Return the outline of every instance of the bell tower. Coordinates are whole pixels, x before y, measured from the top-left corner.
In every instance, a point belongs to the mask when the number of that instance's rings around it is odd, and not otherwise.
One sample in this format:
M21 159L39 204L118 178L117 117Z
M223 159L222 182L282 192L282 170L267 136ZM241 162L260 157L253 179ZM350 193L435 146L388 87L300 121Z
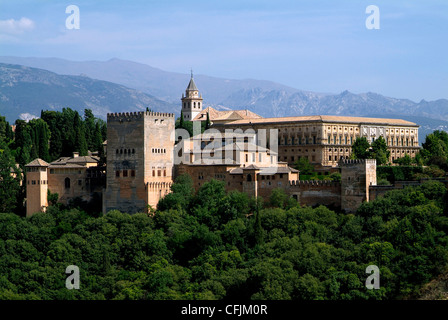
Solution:
M182 112L184 121L192 121L202 110L202 95L200 95L193 78L193 73L191 70L191 78L187 88L186 89L185 95L183 94L181 99L182 103Z

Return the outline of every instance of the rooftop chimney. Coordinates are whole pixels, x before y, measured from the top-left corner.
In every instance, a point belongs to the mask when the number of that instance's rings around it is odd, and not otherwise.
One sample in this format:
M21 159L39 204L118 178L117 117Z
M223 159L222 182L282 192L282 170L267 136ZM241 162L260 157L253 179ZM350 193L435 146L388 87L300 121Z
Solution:
M73 158L75 158L79 157L79 152L73 152Z

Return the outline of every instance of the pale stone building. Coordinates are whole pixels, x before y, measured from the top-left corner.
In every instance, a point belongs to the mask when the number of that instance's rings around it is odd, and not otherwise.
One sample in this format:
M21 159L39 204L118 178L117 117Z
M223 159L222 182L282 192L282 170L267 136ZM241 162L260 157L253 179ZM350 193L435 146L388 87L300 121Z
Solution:
M351 147L357 137L366 137L370 143L382 136L385 140L391 153L389 160L391 162L406 155L414 157L420 148L418 142L418 125L406 120L337 116L303 116L299 117L265 118L239 120L213 124L213 128L223 132L228 129L256 130L265 129L278 129L278 149L279 161L284 161L292 165L301 157L306 157L318 170L329 171L338 165L340 159L349 159L351 154Z
M418 150L418 125L404 120L337 116L313 116L265 118L247 110L218 111L210 107L203 109L203 101L192 75L180 107L185 121L193 121L200 130L200 122L209 118L212 123L211 131L189 137L186 130L175 130L175 116L171 113L150 112L112 113L107 115L106 173L95 157L80 157L75 154L72 158L62 158L49 164L37 158L27 165L27 215L44 210L48 204L47 190L60 194L60 202L66 202L75 197L89 198L95 190L105 187L102 196L104 214L114 209L129 213L144 212L156 207L159 200L170 192L173 181L179 174L190 174L196 190L207 181L215 179L223 181L227 189L245 192L250 196L268 198L274 188L281 188L302 204L313 205L323 204L353 212L359 204L370 199L370 191L376 184L376 162L372 160L350 160L351 146L357 137L366 137L370 143L383 136L391 152L390 161L407 155L414 157ZM306 157L320 171L341 171L342 182L322 181L299 181L300 172L292 167L300 157ZM91 177L99 174L103 180L97 180L92 188Z
M103 213L114 209L129 213L146 212L150 206L155 208L160 198L164 196L169 192L173 179L173 161L175 121L174 114L153 112L119 113L107 114L107 179L106 187L103 197Z
M48 204L48 191L54 194L58 193L58 202L67 204L73 199L78 198L86 202L90 201L96 192L100 199L105 182L105 168L98 165L99 161L99 157L95 156L79 156L78 152L73 152L73 157L62 157L50 163L48 163L41 159L36 159L29 163L25 166L26 174L26 213L28 217L37 212L44 212Z

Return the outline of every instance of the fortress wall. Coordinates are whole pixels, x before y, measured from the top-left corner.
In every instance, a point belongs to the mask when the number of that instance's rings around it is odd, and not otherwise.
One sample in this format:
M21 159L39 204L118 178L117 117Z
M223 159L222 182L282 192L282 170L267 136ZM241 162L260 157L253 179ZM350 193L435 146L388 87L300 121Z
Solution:
M339 208L341 207L341 183L327 180L300 180L296 181L291 181L285 190L288 194L296 199L301 204L311 206L324 205Z

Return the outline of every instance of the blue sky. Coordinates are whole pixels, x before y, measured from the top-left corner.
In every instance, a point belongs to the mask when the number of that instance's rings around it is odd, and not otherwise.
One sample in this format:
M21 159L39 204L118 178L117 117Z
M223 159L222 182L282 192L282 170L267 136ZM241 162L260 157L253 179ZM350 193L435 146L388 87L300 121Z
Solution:
M391 0L325 0L269 0L197 0L110 1L0 0L0 55L54 57L76 60L107 60L115 57L144 63L164 70L187 73L192 67L195 73L232 79L250 78L275 81L295 88L319 92L338 93L345 90L357 93L370 91L397 98L407 98L414 101L448 98L448 0L411 1ZM80 30L68 30L64 23L69 15L65 12L66 6L76 4L80 10ZM365 11L368 5L376 5L380 11L380 30L368 30L364 24L368 16Z

